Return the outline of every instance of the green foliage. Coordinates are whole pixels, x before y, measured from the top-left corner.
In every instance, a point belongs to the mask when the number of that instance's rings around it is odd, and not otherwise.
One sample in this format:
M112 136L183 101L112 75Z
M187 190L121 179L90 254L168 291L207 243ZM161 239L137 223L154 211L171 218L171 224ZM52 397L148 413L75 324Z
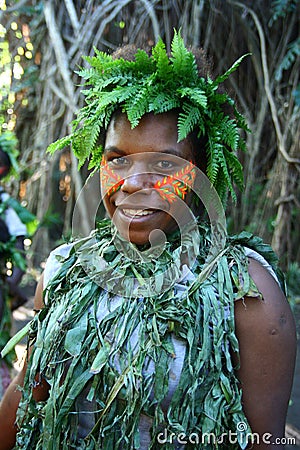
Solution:
M17 161L17 160L19 153L17 149L18 144L18 140L13 132L7 131L1 132L1 128L0 131L0 147L8 156L11 164L11 168L5 179L8 179L12 174L16 177L18 176L19 168Z
M276 81L280 81L282 78L282 74L284 70L288 70L299 56L300 56L300 37L288 45L288 50L275 74Z
M180 107L180 101L176 98L170 93L164 92L158 84L157 86L153 86L152 91L151 99L149 102L149 112L154 112L155 114L157 113L169 111Z
M49 208L45 213L40 223L40 227L46 227L51 228L52 226L59 225L63 225L63 221L61 216L60 213L54 212L52 208Z
M12 263L13 267L18 267L23 271L27 270L26 269L26 260L24 256L16 246L16 239L13 235L8 242L0 242L0 245L1 263L4 261L9 261ZM2 266L1 269L2 271Z
M298 85L296 89L293 91L293 95L295 99L295 101L297 106L300 106L300 85Z
M286 17L287 13L295 11L296 8L299 1L300 0L273 0L272 3L272 21L275 21L281 17Z
M188 103L184 103L182 107L183 112L179 113L178 122L178 140L180 141L186 137L195 127L197 123L201 121L201 112L199 108ZM204 126L201 126L201 131L203 131Z
M300 53L300 38L298 37L288 45L288 49L275 73L275 77L276 81L281 81L283 75L283 71L289 70L299 57ZM272 16L271 25L280 18L285 18L289 13L293 13L296 9L299 3L299 0L273 0L272 5ZM297 87L292 93L294 97L296 105L299 106L300 104L300 87L299 83Z
M67 137L62 138L55 142L49 145L47 151L52 154L56 151L61 150L71 144L71 136L67 136Z
M287 293L290 303L293 305L300 303L300 267L298 263L294 262L290 264L286 274Z
M213 86L218 87L218 85L224 82L239 66L245 57L251 55L249 52L238 59L223 75L218 76L214 82L213 83L212 82Z
M232 99L227 94L218 92L219 84L226 80L237 68L246 55L240 58L223 74L214 81L199 77L195 57L186 47L180 33L175 31L169 56L161 38L153 48L150 56L144 50L138 50L133 61L128 61L121 58L115 59L111 56L95 49L95 56L84 58L92 67L79 69L78 74L86 80L84 92L86 104L78 113L77 119L73 123L73 133L49 146L48 151L53 152L71 144L81 166L86 159L90 159L89 168L99 167L102 149L97 143L99 134L108 127L112 115L115 110L120 109L126 114L133 128L137 126L141 118L148 112L163 113L175 108L180 110L178 121L178 142L184 139L195 129L199 136L207 136L208 175L210 180L215 186L220 196L224 199L228 188L235 200L234 183L240 188L244 185L241 167L236 156L237 149L245 146L239 134L240 129L248 131L244 117L237 111ZM224 113L224 109L229 105L232 110L232 119Z
M33 236L37 229L39 224L39 222L34 214L33 214L24 207L15 199L11 197L9 197L9 199L4 203L6 204L10 207L14 209L20 219L22 223L26 225L27 233L28 236Z

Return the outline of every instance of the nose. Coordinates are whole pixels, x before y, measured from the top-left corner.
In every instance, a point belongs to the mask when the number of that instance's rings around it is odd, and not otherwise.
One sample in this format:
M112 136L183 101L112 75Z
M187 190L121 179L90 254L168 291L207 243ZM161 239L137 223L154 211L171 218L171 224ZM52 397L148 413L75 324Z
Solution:
M121 187L121 191L131 194L138 191L145 190L149 190L148 192L150 193L150 188L153 188L154 184L153 178L153 174L145 172L145 169L136 167L132 167L130 171L127 175ZM144 192L147 193L147 191Z

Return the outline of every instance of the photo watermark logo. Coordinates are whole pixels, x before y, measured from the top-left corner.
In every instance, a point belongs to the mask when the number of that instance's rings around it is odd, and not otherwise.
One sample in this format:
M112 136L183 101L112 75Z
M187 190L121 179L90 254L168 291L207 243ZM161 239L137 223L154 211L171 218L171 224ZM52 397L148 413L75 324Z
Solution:
M188 435L182 432L177 434L169 431L166 428L157 435L157 442L162 445L167 444L188 445L186 444L199 445L220 445L225 444L238 445L242 448L248 445L296 445L296 438L292 437L276 437L267 432L261 434L249 431L249 426L244 422L238 422L235 432L231 430L222 433L218 436L213 433L205 433L201 434L196 432L191 433Z

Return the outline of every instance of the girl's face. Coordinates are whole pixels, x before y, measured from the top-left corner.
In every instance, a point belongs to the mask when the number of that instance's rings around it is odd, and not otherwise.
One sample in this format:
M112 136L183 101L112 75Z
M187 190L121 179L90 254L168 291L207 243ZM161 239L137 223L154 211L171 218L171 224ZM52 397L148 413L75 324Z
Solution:
M192 187L194 177L192 145L188 139L177 143L177 115L171 112L157 115L148 114L142 118L138 126L133 130L125 114L118 114L112 120L107 131L104 152L101 167L101 185L105 208L122 236L133 243L139 245L148 244L150 232L158 229L167 234L173 231L178 225L178 216L183 220L187 212L186 205L189 201L190 196L188 186Z

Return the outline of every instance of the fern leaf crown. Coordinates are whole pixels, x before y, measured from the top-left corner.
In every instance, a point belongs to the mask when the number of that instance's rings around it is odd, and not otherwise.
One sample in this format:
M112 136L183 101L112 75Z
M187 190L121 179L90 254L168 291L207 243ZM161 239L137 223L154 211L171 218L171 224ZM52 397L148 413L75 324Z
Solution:
M90 68L81 68L77 73L85 80L83 93L85 97L86 105L80 109L73 123L73 131L70 135L51 144L48 149L52 153L70 144L79 161L79 167L88 159L90 168L100 167L102 152L97 141L100 133L106 130L113 114L117 109L121 109L127 116L132 128L136 127L143 116L150 112L157 114L176 109L180 111L178 118L178 142L184 139L195 129L199 136L206 136L207 175L223 201L228 190L235 200L234 183L241 189L243 185L243 174L242 167L236 155L238 148L244 148L245 144L240 135L240 130L249 131L244 118L237 110L233 100L227 95L218 91L219 84L223 83L239 65L244 57L235 62L225 73L214 80L204 78L199 76L194 54L186 48L180 32L174 31L170 57L161 38L153 48L150 55L140 49L136 52L134 60L116 59L111 55L95 50L95 56L83 58L89 63ZM223 110L228 104L234 112L232 119Z

